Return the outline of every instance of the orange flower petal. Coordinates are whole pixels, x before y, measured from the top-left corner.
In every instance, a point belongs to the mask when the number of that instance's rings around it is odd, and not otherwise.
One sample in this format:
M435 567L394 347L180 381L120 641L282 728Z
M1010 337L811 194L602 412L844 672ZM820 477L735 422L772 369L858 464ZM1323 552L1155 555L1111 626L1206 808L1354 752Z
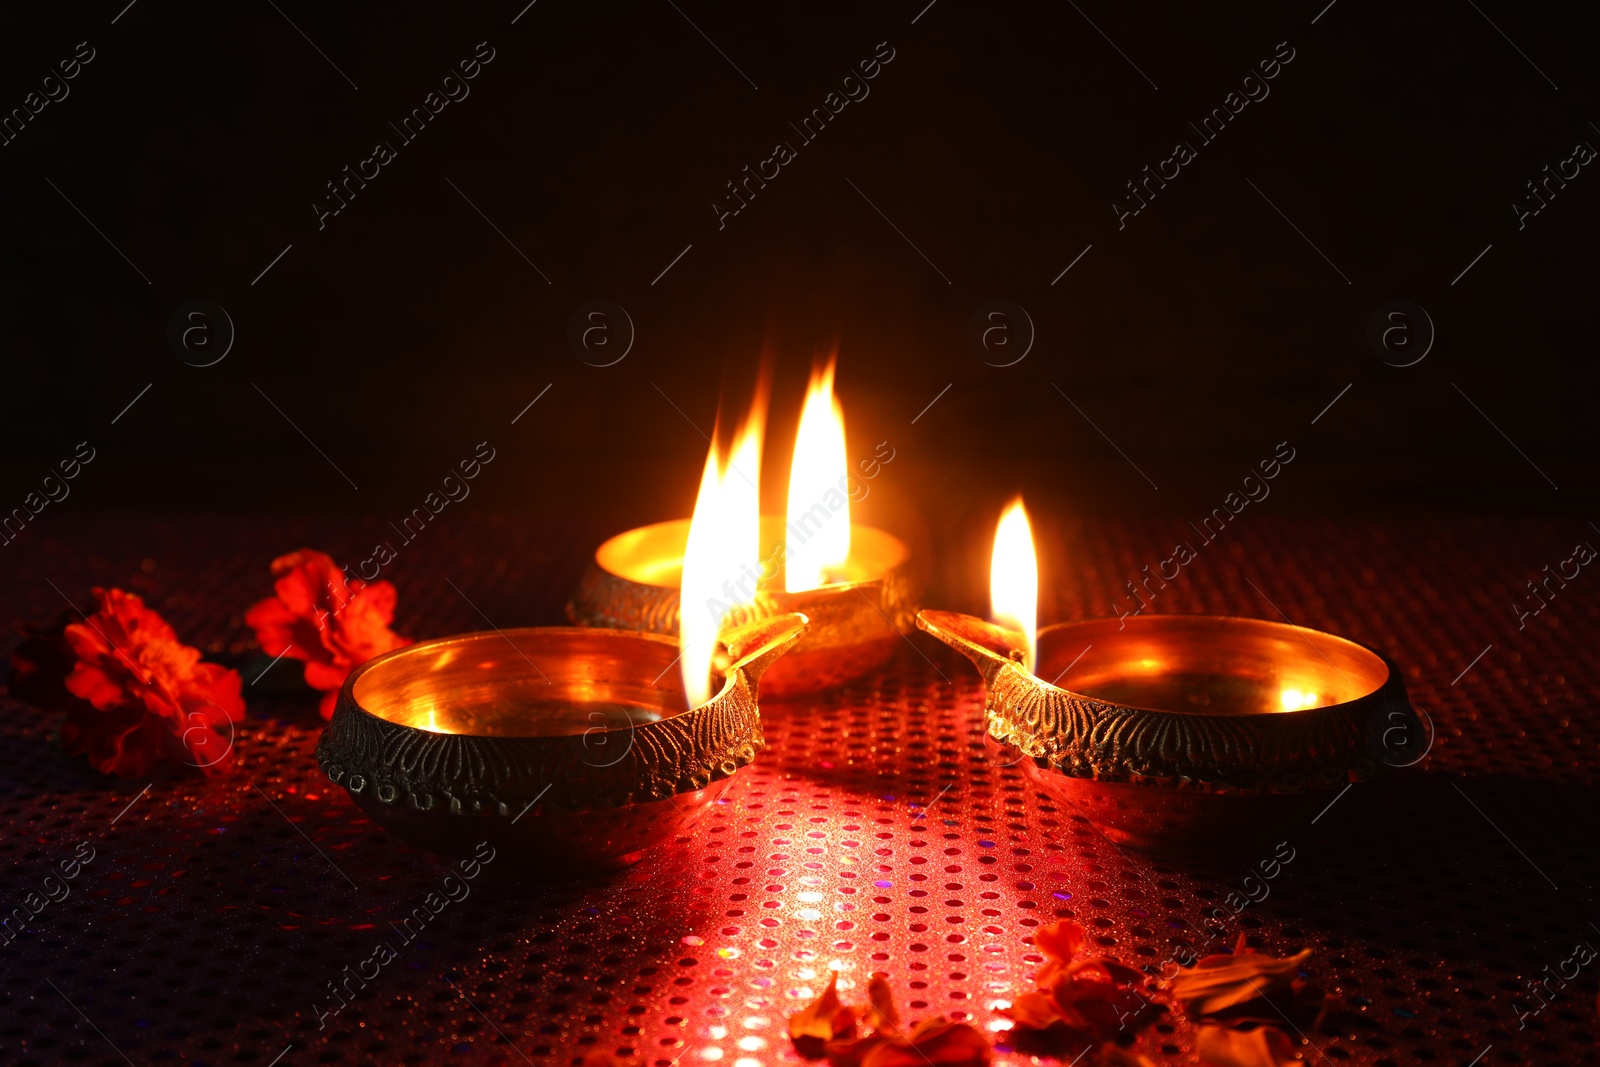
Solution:
M830 972L829 984L811 1004L790 1016L787 1029L796 1049L805 1058L818 1058L824 1054L824 1047L828 1042L853 1036L855 1028L855 1010L842 1005L837 993L837 972Z
M1101 1050L1100 1063L1105 1067L1158 1067L1155 1061L1146 1056L1132 1052L1115 1045L1107 1045Z
M1263 1026L1251 1031L1234 1030L1216 1026L1203 1026L1198 1030L1197 1051L1203 1063L1216 1067L1280 1067L1302 1063L1293 1054L1293 1044L1285 1033L1271 1026Z
M868 989L869 1004L863 1011L863 1018L874 1031L888 1031L893 1034L898 1034L900 1027L900 1018L893 1002L892 993L886 980L879 976L871 978Z
M70 709L58 737L65 752L84 756L102 773L141 777L157 760L168 759L213 773L225 769L231 757L232 737L224 728L242 718L245 710L238 673L200 660L199 650L180 642L170 625L136 596L120 589L94 589L98 610L81 624L66 626L64 636L79 659L64 684L68 691L89 703Z
M330 555L304 548L273 560L274 595L255 604L245 616L263 652L271 657L286 654L305 663L304 675L307 685L325 693L336 693L351 670L377 655L411 644L411 640L390 630L396 599L395 587L385 580L369 584L347 579ZM335 698L325 697L320 707L324 718L331 716Z
M1017 997L1009 1008L999 1009L998 1014L1015 1021L1016 1027L1031 1030L1044 1030L1061 1021L1061 1015L1053 997L1047 993L1036 991L1030 991Z
M851 1039L843 1039L826 1043L824 1054L831 1067L862 1067L867 1056L875 1049L884 1044L893 1040L892 1036L886 1033Z
M101 711L111 710L125 701L126 693L122 685L103 670L88 662L80 661L65 681L65 687L71 694L88 701Z
M992 1049L983 1033L965 1022L952 1022L940 1016L917 1024L906 1039L891 1039L871 1049L860 1062L860 1067L978 1067L988 1067L993 1057Z
M120 708L102 711L80 705L68 711L59 731L60 745L66 753L84 756L97 771L125 778L143 777L160 758L164 750L164 733L157 720L145 714L141 708Z
M1129 985L1116 983L1085 976L1096 972L1080 972L1075 976L1062 976L1051 990L1063 1024L1097 1042L1111 1041L1123 1032L1135 1033L1154 1020L1155 1015L1147 998Z
M1139 970L1105 956L1083 956L1089 940L1085 930L1077 924L1065 920L1038 930L1034 942L1049 959L1035 977L1041 990L1018 997L1011 1008L1000 1013L1016 1021L1017 1037L1031 1048L1052 1054L1076 1046L1106 1042L1125 1032L1135 1032L1153 1021L1155 1013L1138 989L1147 977Z
M1080 979L1087 977L1095 977L1099 980L1126 985L1140 984L1147 977L1144 973L1135 968L1108 957L1089 957L1076 960L1064 967L1061 972L1062 976Z
M1172 980L1171 991L1193 1016L1207 1016L1261 997L1270 999L1292 993L1292 983L1301 967L1312 953L1307 949L1281 960L1262 953L1247 951L1203 957L1193 967L1183 971Z
M397 599L396 589L391 582L385 580L362 586L360 591L363 599L369 604L370 608L386 625L392 621Z
M1035 944L1047 958L1046 965L1036 974L1036 979L1041 986L1049 984L1063 968L1079 956L1087 944L1088 936L1083 927L1069 920L1062 920L1036 930L1034 937Z
M1035 934L1035 944L1048 956L1062 963L1070 962L1078 956L1087 942L1087 934L1083 927L1068 920L1063 920L1039 929Z

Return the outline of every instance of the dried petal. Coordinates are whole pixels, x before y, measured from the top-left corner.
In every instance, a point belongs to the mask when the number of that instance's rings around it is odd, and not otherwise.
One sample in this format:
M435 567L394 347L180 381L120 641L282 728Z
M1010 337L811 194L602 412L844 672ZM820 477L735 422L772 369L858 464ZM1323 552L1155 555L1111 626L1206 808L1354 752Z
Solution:
M1330 1034L1336 1033L1339 1019L1349 1011L1349 1006L1343 996L1338 994L1328 994L1315 987L1307 987L1296 990L1296 1000L1316 1004L1317 1011L1310 1028L1314 1030Z
M1081 979L1085 977L1096 977L1101 980L1127 985L1139 984L1146 978L1144 973L1135 968L1109 957L1100 956L1081 958L1065 966L1062 971L1063 976Z
M987 1067L992 1061L992 1050L986 1037L979 1030L967 1023L950 1021L941 1016L918 1023L905 1038L889 1039L869 1050L860 1062L860 1067L978 1067Z
M1037 930L1034 936L1035 945L1047 956L1047 962L1035 977L1041 986L1049 984L1063 967L1079 957L1087 943L1089 937L1083 927L1069 920L1062 920Z
M1042 1030L1035 1030L1017 1026L1007 1033L1006 1041L1016 1052L1035 1057L1052 1057L1071 1061L1094 1046L1094 1042L1079 1032L1058 1023Z
M1061 1021L1061 1014L1053 997L1045 992L1031 991L1017 997L1009 1008L998 1009L998 1014L1013 1020L1017 1027L1032 1030L1044 1030Z
M1083 928L1067 920L1043 928L1035 934L1035 942L1049 959L1036 977L1041 991L1021 995L1003 1014L1017 1022L1012 1032L1020 1047L1049 1054L1112 1040L1125 1031L1136 1031L1155 1018L1149 1002L1135 987L1145 979L1144 973L1106 956L1083 956L1088 940Z
M1292 986L1298 971L1311 954L1311 949L1306 949L1290 957L1280 959L1244 949L1242 938L1239 952L1203 957L1192 967L1181 972L1172 980L1171 991L1194 1017L1208 1016L1258 998L1272 999L1292 993Z
M1106 1067L1157 1067L1156 1062L1146 1056L1124 1049L1119 1046L1112 1044L1103 1047L1100 1054L1100 1063Z
M1155 1013L1149 1001L1128 984L1102 980L1098 969L1084 968L1074 975L1063 975L1055 984L1052 993L1063 1024L1097 1043L1112 1040L1124 1032L1134 1032L1153 1021Z
M789 1034L797 1052L809 1059L820 1058L824 1053L826 1043L853 1036L855 1030L856 1010L842 1005L837 992L837 972L830 972L829 985L811 1004L790 1016L788 1024Z
M1235 1030L1217 1026L1201 1026L1198 1031L1197 1050L1201 1060L1212 1067L1280 1067L1302 1063L1293 1053L1294 1045L1285 1033L1271 1026L1263 1026L1251 1031Z
M893 1002L892 993L886 980L880 976L875 976L870 980L868 988L869 1005L862 1010L862 1016L866 1023L875 1031L887 1031L891 1033L898 1033L900 1028L900 1018Z
M891 1035L885 1033L852 1039L844 1039L827 1043L824 1053L831 1067L861 1067L869 1053L881 1045L894 1040Z

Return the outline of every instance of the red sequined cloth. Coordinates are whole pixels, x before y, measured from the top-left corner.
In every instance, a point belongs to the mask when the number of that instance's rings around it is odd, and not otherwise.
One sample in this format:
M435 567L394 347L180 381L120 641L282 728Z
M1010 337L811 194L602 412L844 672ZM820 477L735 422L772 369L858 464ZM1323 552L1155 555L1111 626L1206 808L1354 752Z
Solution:
M596 1051L651 1065L796 1063L784 1022L838 970L846 1001L862 1001L870 974L885 972L906 1017L965 1017L1003 1043L995 1007L1032 987L1034 929L1063 916L1083 924L1106 953L1156 968L1183 944L1206 952L1245 934L1274 955L1312 947L1308 977L1352 1006L1338 1034L1309 1033L1308 1064L1595 1064L1597 962L1568 979L1575 944L1600 945L1595 785L1600 729L1600 576L1579 572L1520 630L1511 604L1594 532L1581 522L1441 520L1382 523L1251 518L1206 550L1151 610L1283 616L1384 648L1438 731L1428 759L1390 785L1359 787L1289 838L1296 857L1243 912L1222 905L1255 866L1249 859L1174 863L1123 850L983 755L980 688L971 667L917 638L880 677L806 704L763 706L768 747L688 838L616 876L536 888L484 873L408 942L393 926L440 888L449 868L378 829L316 771L317 695L293 687L298 665L285 659L253 687L232 778L110 782L70 762L50 742L56 719L8 698L0 706L0 815L5 825L0 901L9 915L86 842L94 855L16 935L0 939L0 1062L12 1064L564 1063ZM66 516L42 523L1 557L0 592L13 620L47 621L92 584L135 590L208 655L245 657L251 650L242 612L269 589L271 558L306 544L352 560L383 535L381 521ZM525 520L464 516L432 529L386 573L401 590L396 629L419 639L494 625L556 624L580 563L598 538ZM1084 523L1041 551L1074 567L1043 611L1046 620L1108 614L1126 579L1169 553L1183 523ZM1137 1048L1161 1062L1194 1063L1192 1028L1170 1018L1143 1035ZM396 951L370 981L348 981L385 941Z

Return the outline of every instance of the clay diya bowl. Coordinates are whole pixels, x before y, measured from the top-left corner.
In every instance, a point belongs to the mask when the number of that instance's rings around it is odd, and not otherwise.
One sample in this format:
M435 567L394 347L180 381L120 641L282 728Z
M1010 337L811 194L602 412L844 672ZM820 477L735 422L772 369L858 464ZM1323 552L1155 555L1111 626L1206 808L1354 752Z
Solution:
M1424 729L1406 695L1398 668L1378 652L1331 634L1272 621L1216 616L1154 615L1063 623L1039 631L1037 671L1024 669L1023 635L963 614L923 611L917 625L973 660L986 682L986 740L994 757L1018 765L1038 787L1084 815L1114 841L1156 852L1182 853L1258 845L1261 838L1317 817L1348 783L1370 780L1384 767L1415 763L1425 751Z
M724 634L722 686L706 704L687 710L674 641L657 635L592 628L527 628L475 633L422 642L375 658L350 673L317 748L318 765L375 821L421 849L452 857L468 857L479 841L489 841L503 865L537 877L568 878L617 869L634 862L649 848L673 839L706 809L763 746L756 687L766 669L802 637L806 618L788 613Z

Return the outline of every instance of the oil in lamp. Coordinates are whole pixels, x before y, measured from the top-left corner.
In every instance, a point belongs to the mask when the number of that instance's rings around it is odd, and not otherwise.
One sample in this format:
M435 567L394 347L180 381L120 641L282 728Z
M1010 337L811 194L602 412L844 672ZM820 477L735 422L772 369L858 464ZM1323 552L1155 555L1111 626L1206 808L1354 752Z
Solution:
M972 660L984 679L986 743L994 757L1018 765L1038 787L1082 813L1114 841L1157 852L1186 852L1258 844L1258 836L1318 814L1346 783L1371 779L1388 760L1374 750L1373 737L1400 722L1417 739L1423 733L1394 663L1354 641L1290 624L1256 619L1197 615L1150 615L1069 622L1036 629L1038 570L1026 514L1020 500L1006 510L998 526L991 566L992 623L956 612L922 611L917 625Z
M669 635L708 628L708 620L724 609L736 623L797 611L811 620L805 638L763 678L763 695L780 698L812 692L862 676L886 659L912 626L916 593L906 543L886 531L850 520L851 485L859 483L848 462L842 409L833 393L835 360L814 370L802 410L792 458L786 517L759 514L760 448L740 442L731 450L724 485L740 515L725 518L717 528L739 527L758 547L713 589L684 594L686 558L697 551L689 520L673 520L633 529L610 538L597 549L568 608L568 617L578 625L624 628ZM757 426L764 399L759 394L745 427Z

